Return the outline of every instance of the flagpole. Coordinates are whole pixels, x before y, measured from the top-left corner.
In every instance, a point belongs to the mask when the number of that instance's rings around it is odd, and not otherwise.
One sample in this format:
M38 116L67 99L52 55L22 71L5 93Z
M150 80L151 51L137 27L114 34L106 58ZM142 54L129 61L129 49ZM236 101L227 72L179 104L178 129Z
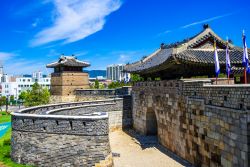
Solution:
M247 78L246 67L244 67L244 83L247 84Z
M228 67L229 69L228 65L228 61L229 57L228 53L229 55L228 50L228 45L229 41L227 36L227 38L226 47L227 45L226 50L226 69L228 81L228 84L229 86L230 74ZM228 57L227 58L227 56L228 56Z
M243 39L243 58L244 72L244 83L247 84L247 71L249 67L248 68L249 65L248 55L247 51L248 53L246 43L246 38L244 30L243 31L242 37Z
M214 52L215 67L216 81L216 86L217 84L218 77L220 70L219 63L217 51L216 46L216 41L214 38L214 50L215 54Z

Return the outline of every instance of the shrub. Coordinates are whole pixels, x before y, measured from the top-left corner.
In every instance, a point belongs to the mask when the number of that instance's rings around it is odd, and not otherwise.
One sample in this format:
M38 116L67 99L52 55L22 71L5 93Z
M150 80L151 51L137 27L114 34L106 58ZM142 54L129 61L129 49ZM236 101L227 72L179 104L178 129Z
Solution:
M10 150L9 150L5 152L3 154L4 159L5 158L10 158Z
M5 139L3 142L4 147L5 146L7 146L11 145L11 139Z

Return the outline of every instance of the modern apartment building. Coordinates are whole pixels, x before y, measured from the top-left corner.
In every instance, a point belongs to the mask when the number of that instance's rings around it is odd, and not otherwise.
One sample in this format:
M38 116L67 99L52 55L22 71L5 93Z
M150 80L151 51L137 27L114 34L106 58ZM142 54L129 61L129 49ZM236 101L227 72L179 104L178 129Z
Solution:
M14 95L15 99L18 98L19 94L23 91L25 91L31 89L33 84L36 82L45 88L46 86L49 90L50 88L50 82L51 78L47 76L44 76L40 73L42 72L37 72L30 76L26 76L28 75L22 76L15 76L17 77L11 76L11 77L5 74L2 78L1 86L2 90L1 92L1 96L9 96Z
M115 65L111 65L107 67L107 78L108 80L117 81L122 81L123 79L125 74L123 73L124 67L126 65L120 64L116 64L118 65L113 64Z

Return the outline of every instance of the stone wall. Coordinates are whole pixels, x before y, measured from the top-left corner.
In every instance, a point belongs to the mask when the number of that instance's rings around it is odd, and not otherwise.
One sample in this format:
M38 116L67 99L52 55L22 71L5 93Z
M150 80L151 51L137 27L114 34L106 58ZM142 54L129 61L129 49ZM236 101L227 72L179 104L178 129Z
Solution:
M250 140L249 133L249 127L250 117L249 113L250 105L250 85L212 85L210 80L177 80L175 81L165 81L145 82L137 83L133 88L132 96L133 100L133 127L138 131L144 134L149 134L158 133L159 142L173 152L197 166L237 166L248 167L250 156L248 142Z
M107 158L111 155L108 133L108 117L95 118L78 116L76 117L50 117L34 115L36 116L28 116L27 114L23 114L16 115L15 113L12 117L12 125L11 156L12 160L18 163L39 166L94 166ZM108 165L112 167L112 160Z
M90 101L97 100L102 100L110 98L121 97L128 95L131 95L132 86L125 86L120 88L114 89L89 89L76 87L72 86L71 88L73 88L70 90L74 92L68 95L68 94L59 95L62 93L53 93L54 90L51 91L52 95L50 99L50 103L52 104L56 103L71 102ZM62 87L62 89L66 89L64 88ZM58 90L60 89L55 89Z
M132 95L131 94L132 87L130 86L123 86L125 87L114 89L76 89L75 92L75 101L79 101L94 100L101 100L109 98L120 97L128 95Z
M109 98L114 98L116 95L116 90L114 89L76 89L75 92L75 97L76 101L80 101L93 100L101 100Z
M131 127L132 123L132 111L131 104L132 100L130 95L126 95L128 96L123 96L123 98L115 98L102 100L88 101L76 102L66 103L52 104L41 106L33 107L26 109L20 111L22 112L36 114L45 114L52 113L55 115L83 115L88 113L99 112L99 111L104 112L108 112L109 118L109 124L110 130L115 129L119 129ZM68 107L72 109L69 110Z
M76 99L75 95L59 96L61 95L51 95L50 98L50 102L51 104L60 103L71 102L75 102L76 100Z
M16 163L28 164L38 166L113 166L108 134L110 130L122 128L123 124L123 119L127 120L123 115L123 110L129 111L129 107L123 105L123 98L117 98L114 99L68 103L54 104L29 108L12 113L12 124L11 157Z
M130 127L132 123L132 112L131 107L129 103L129 100L131 100L131 96L125 98L125 100L120 98L115 100L106 100L107 103L102 103L106 101L105 100L101 100L100 99L99 104L93 105L87 105L86 107L82 107L69 110L65 109L66 110L60 110L52 113L55 115L84 115L89 113L102 112L106 112L108 113L109 121L109 130L112 131L124 128Z
M124 94L123 99L123 109L121 114L122 118L122 128L128 128L132 127L133 118L132 115L132 99L131 95L127 95L125 96Z

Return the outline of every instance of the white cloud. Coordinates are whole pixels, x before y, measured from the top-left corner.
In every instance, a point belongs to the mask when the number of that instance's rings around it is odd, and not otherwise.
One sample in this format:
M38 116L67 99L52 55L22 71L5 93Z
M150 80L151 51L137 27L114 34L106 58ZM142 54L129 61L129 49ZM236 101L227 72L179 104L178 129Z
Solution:
M150 51L142 50L139 50L135 51L115 51L110 53L110 55L113 55L114 59L113 59L115 62L115 64L121 64L132 63L132 62L140 60L143 56L148 55L152 52ZM118 58L115 59L115 57L116 57Z
M32 24L31 24L33 28L37 27L41 22L41 19L37 18L36 18Z
M30 74L35 71L39 71L37 70L44 71L46 75L47 73L46 65L44 63L35 61L36 60L27 60L21 57L18 52L20 51L16 51L14 52L0 52L0 64L3 65L4 69L4 72L8 74Z
M12 58L17 55L15 53L1 52L0 53L0 62L3 62Z
M153 52L151 51L153 50L134 50L136 51L130 50L126 50L122 51L122 50L120 51L116 51L108 52L104 54L97 54L94 56L92 56L96 58L94 59L98 59L98 61L94 61L93 58L89 58L90 60L88 61L92 64L91 65L88 69L97 69L101 70L106 69L107 66L113 64L125 64L134 62L140 60L143 56L148 55ZM85 58L84 60L86 60Z
M75 55L73 56L80 57L84 56L88 54L88 51L77 51L79 52L75 52L74 54Z
M156 35L159 37L159 36L163 36L164 35L172 32L174 30L167 30L163 32L162 32Z
M131 56L130 55L122 54L121 54L119 58L119 61L122 62L128 61L131 60Z
M55 49L51 49L47 55L47 57L61 57L59 56L63 53L60 53L56 50Z
M171 33L175 31L180 29L184 29L197 25L205 23L207 23L211 22L215 20L221 19L225 17L231 16L232 15L236 13L228 13L226 14L221 15L206 19L199 21L194 22L189 24L184 25L177 28L171 30L167 30L163 32L158 34L157 36L161 36L166 34Z
M4 64L4 69L5 73L10 74L32 74L32 72L39 71L46 72L43 74L47 74L47 70L45 64L43 63L38 63L35 61L29 61L22 59L15 59L17 60L7 61Z
M106 21L105 17L111 13L119 9L121 5L121 0L52 0L55 6L56 14L53 25L39 32L31 42L31 46L36 46L45 44L56 41L62 40L66 43L74 42L82 39L98 31L102 30L104 25Z
M206 23L216 20L226 17L233 15L233 13L228 13L226 14L217 16L210 18L195 22L185 25L179 28L188 28L192 26L194 26L200 24Z

